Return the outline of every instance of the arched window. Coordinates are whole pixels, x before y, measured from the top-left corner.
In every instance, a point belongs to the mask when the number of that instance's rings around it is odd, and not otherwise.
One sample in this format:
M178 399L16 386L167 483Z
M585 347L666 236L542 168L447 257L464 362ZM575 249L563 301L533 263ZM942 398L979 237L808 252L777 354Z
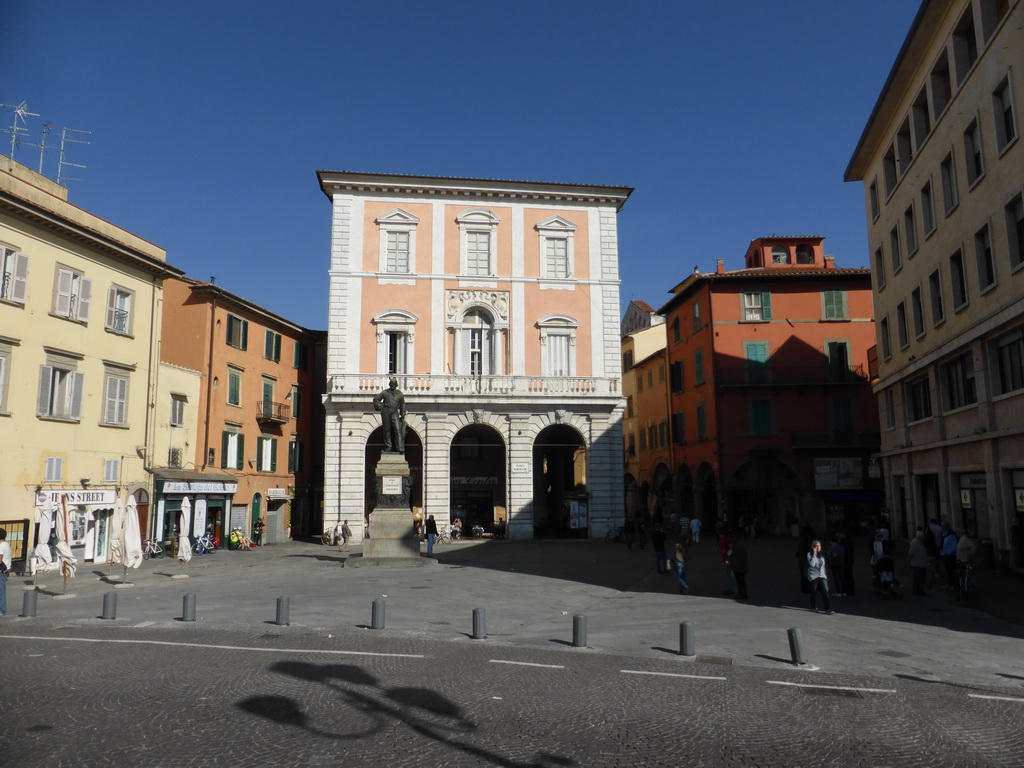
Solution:
M811 246L804 244L802 245L798 245L796 249L796 263L804 265L813 265L815 262L813 250Z
M788 248L781 246L776 246L772 248L772 264L790 264L790 256Z
M460 332L459 355L459 371L462 375L481 376L499 372L495 357L495 337L493 323L488 315L480 309L473 309L465 314Z

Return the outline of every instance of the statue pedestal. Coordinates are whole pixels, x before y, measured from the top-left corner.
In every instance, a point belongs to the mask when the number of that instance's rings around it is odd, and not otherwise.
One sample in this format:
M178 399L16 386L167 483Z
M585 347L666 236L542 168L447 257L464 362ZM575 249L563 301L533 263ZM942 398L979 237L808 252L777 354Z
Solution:
M370 516L369 538L363 540L362 553L350 556L345 562L345 567L377 567L422 566L436 564L436 560L420 555L420 540L414 536L413 517L409 502L411 483L409 466L401 453L385 452L375 470L377 504Z

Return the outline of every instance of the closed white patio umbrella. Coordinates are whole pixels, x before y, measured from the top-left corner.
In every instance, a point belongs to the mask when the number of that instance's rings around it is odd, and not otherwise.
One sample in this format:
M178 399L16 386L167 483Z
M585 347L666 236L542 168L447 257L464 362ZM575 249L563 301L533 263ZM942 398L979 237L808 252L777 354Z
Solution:
M124 550L125 558L124 562L126 567L138 568L143 562L141 533L136 500L134 496L129 496L125 513L124 532Z
M109 564L124 564L124 522L125 518L124 503L120 497L116 502L115 508L111 524L110 541L110 551Z
M187 496L182 498L181 511L181 521L179 531L179 547L178 551L179 567L190 560L192 556L191 547L189 539L189 535L191 522L191 503Z
M60 503L56 512L57 552L64 581L64 589L66 595L68 578L74 578L77 567L77 561L69 546L67 496L62 494Z
M52 557L49 545L49 540L53 527L54 506L50 496L46 495L42 508L37 511L38 533L33 549L33 553L31 569L33 576L39 570L46 572L53 569Z

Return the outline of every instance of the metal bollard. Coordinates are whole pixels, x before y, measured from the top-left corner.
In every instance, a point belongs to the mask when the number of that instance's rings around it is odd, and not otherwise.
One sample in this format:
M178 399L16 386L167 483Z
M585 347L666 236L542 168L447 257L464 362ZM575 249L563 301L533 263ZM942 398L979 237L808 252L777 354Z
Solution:
M38 592L34 591L25 592L23 598L23 604L22 617L35 617L36 615Z
M679 653L684 656L691 657L695 656L695 645L694 626L692 622L686 621L680 623L679 627L680 649Z
M482 608L474 608L472 615L472 627L473 625L472 639L486 639L486 610Z
M371 629L385 629L385 601L382 599L375 599L372 604L372 612Z
M116 619L116 612L117 594L114 592L109 592L104 594L103 601L103 607L101 619L108 620Z
M796 665L804 665L807 663L804 651L802 632L799 628L790 628L787 632L791 652L792 662Z
M587 617L584 615L573 615L573 638L572 643L573 647L586 647L587 641Z
M289 614L290 598L286 596L281 596L277 598L276 611L276 615L275 624L279 626L286 626L290 624L289 619Z
M196 595L191 593L183 596L183 600L182 621L191 622L195 622L195 611Z

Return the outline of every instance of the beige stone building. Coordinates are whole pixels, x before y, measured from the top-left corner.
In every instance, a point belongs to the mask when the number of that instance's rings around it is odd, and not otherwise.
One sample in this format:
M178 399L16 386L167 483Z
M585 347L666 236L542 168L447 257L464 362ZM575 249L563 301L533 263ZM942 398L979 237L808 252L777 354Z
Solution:
M864 182L877 324L878 381L884 475L896 533L905 537L932 518L944 518L982 541L982 560L1024 567L1020 533L1024 520L1024 155L1019 109L1024 101L1024 2L1009 0L924 1L921 6L846 171L846 180Z

